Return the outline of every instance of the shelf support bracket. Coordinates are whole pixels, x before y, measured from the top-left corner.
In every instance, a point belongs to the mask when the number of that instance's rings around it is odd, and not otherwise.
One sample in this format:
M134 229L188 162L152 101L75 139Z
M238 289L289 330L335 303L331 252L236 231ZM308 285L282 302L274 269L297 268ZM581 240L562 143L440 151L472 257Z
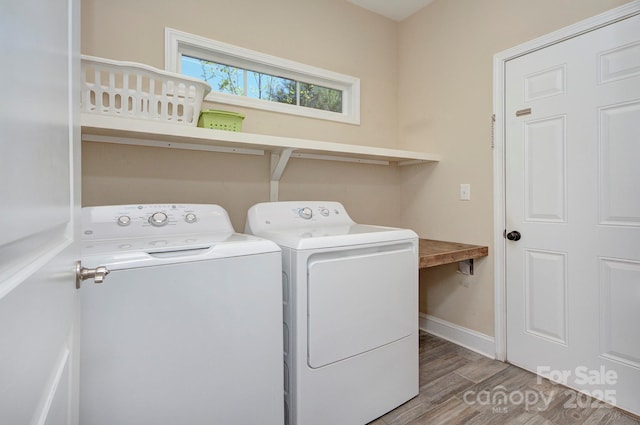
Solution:
M472 258L465 260L459 262L458 269L462 274L473 276L474 274L474 260L475 259Z
M270 190L270 201L274 202L278 201L279 195L279 182L285 169L288 162L293 152L293 148L285 148L279 154L271 153L271 167Z

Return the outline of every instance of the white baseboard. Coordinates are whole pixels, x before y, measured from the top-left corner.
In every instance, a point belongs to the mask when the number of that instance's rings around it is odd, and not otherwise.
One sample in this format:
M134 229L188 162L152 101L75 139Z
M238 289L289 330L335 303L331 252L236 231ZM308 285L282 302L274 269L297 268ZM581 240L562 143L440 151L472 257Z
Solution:
M494 338L478 332L452 323L447 321L424 313L419 313L419 325L420 329L428 333L442 338L468 349L490 358L494 360L496 351Z

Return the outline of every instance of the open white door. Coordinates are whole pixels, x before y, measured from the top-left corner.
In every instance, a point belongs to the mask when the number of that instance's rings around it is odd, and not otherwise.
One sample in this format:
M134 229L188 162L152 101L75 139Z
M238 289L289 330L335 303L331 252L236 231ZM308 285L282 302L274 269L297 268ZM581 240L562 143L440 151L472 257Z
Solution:
M79 3L75 0L4 0L0 17L0 42L3 58L0 75L3 84L0 120L0 216L2 220L0 227L0 424L13 425L41 424L54 425L78 424L78 296L75 287L74 263L79 258L75 241L78 230L80 153L79 108Z
M505 72L505 99L506 229L507 359L512 363L542 374L635 413L640 413L640 341L637 327L640 320L640 158L640 14L508 61Z

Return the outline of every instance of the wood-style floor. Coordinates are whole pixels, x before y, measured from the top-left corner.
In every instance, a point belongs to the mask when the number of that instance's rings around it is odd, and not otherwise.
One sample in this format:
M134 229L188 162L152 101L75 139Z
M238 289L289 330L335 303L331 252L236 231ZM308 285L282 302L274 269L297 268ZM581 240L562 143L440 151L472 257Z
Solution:
M532 425L562 425L569 424L592 425L640 425L640 420L625 413L570 389L538 377L534 374L514 366L490 359L437 337L421 332L420 337L420 390L419 395L368 425L436 425L443 424L496 425L509 424Z

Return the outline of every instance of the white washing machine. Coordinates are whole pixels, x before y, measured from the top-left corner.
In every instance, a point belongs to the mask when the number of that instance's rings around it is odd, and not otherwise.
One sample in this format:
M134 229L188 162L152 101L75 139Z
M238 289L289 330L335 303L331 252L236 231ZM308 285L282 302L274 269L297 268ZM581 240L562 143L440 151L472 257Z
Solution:
M339 202L264 202L249 209L245 232L272 240L282 247L285 338L285 403L288 407L285 422L294 425L360 425L368 423L418 394L418 237L412 230L355 224Z
M225 210L217 205L123 205L83 208L82 265L87 268L106 266L110 272L100 285L85 280L81 288L80 424L89 425L163 425L262 424L281 425L284 421L283 397L281 256L279 247L271 241L235 233Z

